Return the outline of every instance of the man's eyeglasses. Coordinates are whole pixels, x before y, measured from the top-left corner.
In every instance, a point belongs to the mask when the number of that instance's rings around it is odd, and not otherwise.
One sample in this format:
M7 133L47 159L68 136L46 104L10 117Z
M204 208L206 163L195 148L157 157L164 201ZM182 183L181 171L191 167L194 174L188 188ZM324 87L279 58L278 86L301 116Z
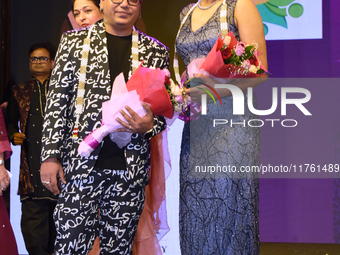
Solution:
M31 63L39 63L37 62L41 63L39 62L44 63L45 63L50 59L47 57L30 57L29 59Z
M128 4L131 6L137 6L140 2L142 0L127 0ZM111 0L112 3L117 4L121 4L124 0Z

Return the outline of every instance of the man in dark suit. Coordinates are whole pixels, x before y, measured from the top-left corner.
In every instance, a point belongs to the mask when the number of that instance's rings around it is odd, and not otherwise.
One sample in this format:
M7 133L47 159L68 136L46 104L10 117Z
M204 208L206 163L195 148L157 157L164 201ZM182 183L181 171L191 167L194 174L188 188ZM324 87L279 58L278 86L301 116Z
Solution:
M96 235L100 238L101 251L105 254L132 254L132 246L140 215L144 205L144 192L149 180L150 156L150 138L164 130L166 126L163 116L154 116L150 107L144 104L146 114L143 118L128 108L129 115L123 112L124 120L119 120L123 127L119 131L132 133L131 141L121 149L107 136L101 144L87 157L81 157L77 152L79 144L88 134L101 125L103 102L109 100L113 81L122 72L127 80L140 63L147 67L169 68L169 53L167 48L158 41L136 30L133 25L140 15L142 0L101 0L101 6L105 19L90 27L65 33L61 40L52 73L47 101L42 141L42 151L41 182L55 194L60 194L54 216L58 233L55 249L56 254L86 254L91 248ZM100 217L97 216L100 208Z
M56 205L57 197L42 185L40 178L40 163L41 133L44 115L44 111L49 80L54 61L53 61L55 52L49 44L45 43L38 43L31 46L29 50L29 68L33 77L29 80L13 86L12 93L7 108L6 120L8 135L13 145L21 145L21 155L19 185L19 194L21 199L22 209L21 228L27 251L31 254L51 254L53 251L54 242L56 234L53 217L53 211ZM17 123L20 122L20 131Z

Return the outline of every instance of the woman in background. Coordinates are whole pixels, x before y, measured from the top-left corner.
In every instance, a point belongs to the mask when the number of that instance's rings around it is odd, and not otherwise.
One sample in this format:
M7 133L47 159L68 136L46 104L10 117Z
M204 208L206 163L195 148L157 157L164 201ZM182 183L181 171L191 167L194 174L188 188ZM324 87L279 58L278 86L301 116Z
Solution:
M76 29L81 27L85 27L91 25L95 23L103 18L103 15L100 10L100 0L72 0L72 14L69 14L68 17L73 29ZM140 17L139 17L135 25L140 32L146 33L146 28L142 18ZM65 28L63 30L64 31L70 30Z
M86 27L94 24L99 20L103 19L103 15L101 11L100 10L100 1L98 0L73 0L72 3L72 10L75 20L79 27Z
M9 219L7 210L2 196L2 192L6 190L9 185L10 177L6 169L4 164L4 160L9 158L12 152L8 139L4 121L3 116L1 109L0 110L0 254L13 255L18 255L17 245L15 238Z
M201 176L191 176L190 167L190 156L192 163L196 153L200 162L205 165L234 166L238 169L242 166L259 165L259 152L260 132L259 128L253 128L241 125L221 125L214 128L211 122L207 123L207 119L233 119L234 122L241 123L257 118L249 110L245 101L245 114L241 116L232 115L233 101L229 90L224 90L222 96L222 106L208 103L208 114L190 125L186 122L183 132L180 159L180 233L181 253L187 255L199 254L244 255L248 254L255 255L260 254L259 243L259 203L258 199L259 185L258 178L248 175L236 177L226 173L222 176L213 177ZM183 9L180 16L181 20L181 25L176 42L176 50L180 55L186 67L194 59L204 57L208 54L214 45L219 35L232 31L237 40L240 40L247 44L257 43L262 64L267 70L266 47L262 21L259 12L251 0L201 0L196 4L191 4ZM193 87L185 91L193 98L200 98L201 90ZM240 79L236 85L245 92L248 86L255 87L255 83L246 83Z

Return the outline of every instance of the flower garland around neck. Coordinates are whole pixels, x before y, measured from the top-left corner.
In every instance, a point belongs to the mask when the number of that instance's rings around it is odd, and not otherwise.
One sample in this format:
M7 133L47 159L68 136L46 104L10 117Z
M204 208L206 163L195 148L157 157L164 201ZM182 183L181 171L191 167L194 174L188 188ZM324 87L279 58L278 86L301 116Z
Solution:
M83 105L85 93L86 75L86 69L88 62L90 47L92 30L96 27L92 26L89 30L88 35L84 40L82 52L80 72L76 103L75 116L76 120L74 125L72 138L75 140L78 138L79 128L80 117L84 110L84 106ZM131 64L132 68L132 73L138 68L139 64L139 52L138 48L139 38L139 34L137 30L133 26L132 35L132 46L131 50L132 58Z

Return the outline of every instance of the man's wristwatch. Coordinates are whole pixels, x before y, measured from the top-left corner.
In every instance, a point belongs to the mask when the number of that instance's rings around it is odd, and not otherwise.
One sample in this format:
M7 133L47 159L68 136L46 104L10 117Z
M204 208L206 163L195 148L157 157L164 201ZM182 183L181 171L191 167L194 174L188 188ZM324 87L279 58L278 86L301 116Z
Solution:
M153 126L152 128L148 130L143 134L143 138L146 140L150 140L152 138L153 132Z
M6 162L4 160L0 159L0 165L4 164Z

